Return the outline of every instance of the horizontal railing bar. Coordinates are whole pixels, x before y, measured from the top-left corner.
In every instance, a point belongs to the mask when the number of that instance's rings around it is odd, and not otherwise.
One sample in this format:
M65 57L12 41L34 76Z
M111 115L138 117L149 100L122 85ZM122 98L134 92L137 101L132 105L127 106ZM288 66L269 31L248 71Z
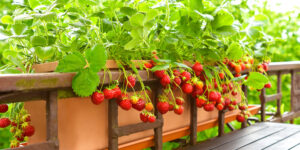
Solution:
M164 126L163 125L163 124L162 120L158 119L155 122L151 123L141 123L135 124L124 126L117 128L114 129L114 134L119 137L135 133L147 130L156 128Z
M38 90L40 91L22 91L14 92L10 93L0 94L0 104L5 103L22 102L28 101L41 100L46 100L48 95L48 91L44 91Z
M265 101L268 102L273 101L279 99L283 98L282 97L282 93L276 93L278 94L266 95L265 97Z
M33 144L27 146L15 148L9 149L12 150L55 150L57 149L54 143L52 142L45 142L41 143Z
M0 74L0 82L1 84L0 89L0 93L3 92L21 91L26 90L32 90L49 89L70 88L72 85L72 79L75 75L75 73L38 73L34 74ZM110 76L108 72L100 72L98 73L100 80L104 79L104 75L106 80L102 83L107 84L108 84L113 80L119 80L119 82L123 82L123 72L117 71L110 71L111 76L111 80L109 76ZM143 82L149 82L156 81L157 79L153 77L153 75L144 70L140 70L139 74ZM132 73L129 70L128 73Z

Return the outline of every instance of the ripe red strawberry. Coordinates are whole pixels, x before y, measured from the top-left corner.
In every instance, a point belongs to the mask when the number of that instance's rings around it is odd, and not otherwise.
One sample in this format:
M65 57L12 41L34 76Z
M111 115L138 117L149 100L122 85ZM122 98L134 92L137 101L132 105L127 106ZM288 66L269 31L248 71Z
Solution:
M96 92L93 93L92 96L91 100L93 104L98 105L103 102L105 98L104 99L104 94L101 92L96 91Z
M169 103L169 111L173 111L174 109L174 104L173 103Z
M240 73L241 71L241 66L239 65L235 65L234 69L236 73Z
M237 91L234 90L230 93L234 96L236 96L237 95Z
M242 71L246 69L246 67L244 63L242 63L240 64L241 68Z
M183 105L184 103L184 99L181 97L177 97L176 100L176 104L179 105Z
M165 76L165 71L163 70L157 70L159 71L155 71L154 74L157 78L163 78L164 74Z
M207 111L213 111L214 109L214 104L210 103L204 105L204 110Z
M229 108L227 109L231 111L235 109L234 105L231 105L231 104L227 106Z
M161 101L157 103L157 108L161 114L164 114L168 112L169 110L169 103L164 101L165 102L161 102Z
M148 115L148 120L151 124L152 123L156 121L156 117L152 114Z
M181 85L181 81L182 82L180 77L175 77L173 81L174 81L172 85L173 85L174 89L175 88Z
M212 91L210 92L208 97L209 101L219 101L221 98L221 94L220 93L215 91Z
M236 120L239 122L244 122L245 121L245 117L242 115L240 114L236 116Z
M29 137L33 135L35 131L35 128L31 125L26 126L23 130L24 136L28 136Z
M176 114L181 115L183 113L184 109L185 108L181 105L176 105L174 111Z
M200 108L207 102L205 99L201 98L196 98L196 105L199 109Z
M113 90L107 88L103 90L104 95L105 99L110 99L114 98L115 95Z
M203 94L203 89L199 88L201 89L195 88L194 89L192 93L192 97L197 98L195 97L199 96Z
M144 123L148 122L148 115L142 112L141 111L140 116L141 121L146 122Z
M132 104L132 107L137 110L140 111L142 111L145 107L145 101L144 100L140 98L137 102L136 104Z
M151 111L153 110L153 104L152 103L148 103L145 105L145 109L150 112Z
M187 94L189 94L193 92L193 86L189 83L184 83L181 88L182 88L183 92Z
M224 106L220 103L216 106L219 111L223 110L224 108Z
M202 72L203 70L203 66L198 62L196 62L192 67L192 69L196 72Z
M173 71L173 75L178 77L179 75L180 77L180 73L181 74L179 70L175 69Z
M229 106L231 104L231 100L227 97L225 97L224 100L225 106Z
M117 101L115 101L119 104L121 100L129 98L128 97L128 95L124 93L121 94L121 95L117 97Z
M120 101L119 104L120 107L125 110L130 110L132 106L131 101L128 99L124 99Z
M231 104L233 105L237 105L237 101L236 100L232 100Z
M152 64L148 62L146 62L145 64L144 62L144 67L150 69L153 67L153 64Z
M242 75L240 73L236 73L235 75L234 73L234 77L240 77Z
M233 88L233 83L231 82L227 84L229 85L228 86L231 91Z
M224 73L220 72L219 75L220 79L224 79L224 75L225 77Z
M222 88L222 92L223 94L228 92L228 88L226 84L222 84L221 86Z
M11 123L11 121L7 118L0 118L0 128L4 128L10 125Z
M202 73L204 72L202 72L199 77L200 77L200 81L201 80L204 82L207 78L205 74Z
M168 86L166 85L170 84L170 79L169 75L165 75L161 78L160 82L163 87Z
M242 110L246 110L247 106L242 104L240 106L239 104L239 109Z
M8 109L8 105L6 104L0 104L0 113L4 113L7 112Z
M265 71L268 71L268 64L267 63L263 63L262 66Z
M15 136L15 137L18 141L23 142L24 140L24 136L20 135L22 136Z
M27 114L23 116L22 119L23 122L30 122L31 120L31 118L29 114Z
M183 82L184 81L185 82L190 80L191 78L191 74L189 72L185 71L184 70L181 74L181 78Z
M126 87L127 85L129 88L133 88L135 86L136 82L136 77L134 75L129 75L127 78L127 80L125 80Z
M266 88L271 88L271 86L272 86L270 82L266 84L263 86Z

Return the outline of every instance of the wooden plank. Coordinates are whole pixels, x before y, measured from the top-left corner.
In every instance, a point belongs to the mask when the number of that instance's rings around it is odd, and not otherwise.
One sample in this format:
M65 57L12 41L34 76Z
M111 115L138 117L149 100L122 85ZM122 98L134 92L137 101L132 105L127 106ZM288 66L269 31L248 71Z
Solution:
M269 146L270 147L265 148L265 150L287 150L298 145L299 143L300 145L300 132L297 132L297 133L290 136L276 143Z
M191 110L190 111L190 143L191 145L195 145L197 142L197 113L196 100L190 96L189 97Z
M41 143L33 144L22 147L15 148L9 149L6 150L55 150L56 148L55 144L51 142L45 142Z
M48 97L48 91L44 91L46 90L42 91L22 91L14 92L10 93L0 94L0 104L5 103L23 102L27 101L42 100L46 100Z
M276 93L278 94L266 95L265 97L265 101L268 102L273 101L279 99L283 98L282 97L282 94L280 93Z
M49 93L49 97L46 102L46 110L47 128L47 141L53 142L55 146L55 149L57 150L59 149L58 132L58 116L57 118L58 110L57 93L56 89L55 91L50 91Z
M276 133L279 132L285 128L283 127L268 127L262 130L259 130L259 131L248 134L237 139L232 140L227 142L223 144L216 144L212 145L215 147L212 149L217 150L230 150L237 149L243 146L261 139L267 137L267 136L271 136ZM236 135L232 134L233 138L235 138ZM240 132L242 131L239 131L236 133ZM245 129L247 130L246 127Z
M261 121L264 122L265 120L265 114L266 116L265 112L266 114L265 109L266 105L265 96L265 89L264 87L261 91L260 95L261 107Z
M31 90L49 89L64 88L70 88L72 84L72 79L75 75L75 73L37 73L35 74L0 74L0 82L1 84L0 89L0 93L3 92L10 92L14 91ZM109 84L112 79L113 80L119 80L119 82L123 82L123 73L119 71L112 71L108 72L99 72L98 74L100 79L103 80L105 76L104 84ZM157 79L153 77L152 73L149 74L146 70L142 70L138 72L140 76L142 80L142 81L147 82L156 81ZM109 77L111 73L111 80ZM128 71L129 74L132 71Z
M224 131L225 117L225 112L222 110L223 111L219 111L218 114L218 136L220 137L224 135Z
M117 128L112 129L114 130L114 134L118 136L119 137L135 133L151 129L155 128L162 127L162 120L158 119L153 123L141 123L129 125Z
M281 73L280 71L279 71L277 75L277 93L281 93L282 89ZM276 105L277 103L277 108L276 115L274 116L278 117L281 117L281 109L280 111L281 105L281 98L279 98L278 97L277 101Z
M118 137L115 133L114 130L118 128L118 104L116 103L116 99L111 99L113 100L109 100L108 107L108 129L109 137L108 144L109 150L118 150Z
M264 124L260 123L255 124L247 128L234 131L224 135L225 136L215 138L202 142L198 144L193 147L187 148L190 150L204 150L216 148L218 145L222 145L228 143L232 141L237 140L250 134L253 134L260 131L265 130L269 127Z
M296 145L295 146L290 148L290 150L300 150L300 143Z
M145 138L128 143L121 144L119 147L120 150L127 150L138 149L142 149L150 147L154 145L154 136L150 136ZM167 132L163 133L163 142L166 142L174 140L190 134L190 126L187 126L185 127ZM212 119L214 120L210 120L203 122L197 124L197 132L203 131L207 129L209 129L218 125L218 120L216 119ZM257 114L260 108L260 106L256 105L250 105L248 109L249 110L251 114ZM231 115L225 114L225 123L227 123L235 120L237 114L229 114Z
M254 150L258 149L262 149L274 144L290 136L295 134L296 133L300 131L300 127L299 129L293 128L284 128L286 129L279 131L281 132L276 133L271 136L266 137L262 139L249 144L244 146L238 149L241 150L248 150L252 149Z

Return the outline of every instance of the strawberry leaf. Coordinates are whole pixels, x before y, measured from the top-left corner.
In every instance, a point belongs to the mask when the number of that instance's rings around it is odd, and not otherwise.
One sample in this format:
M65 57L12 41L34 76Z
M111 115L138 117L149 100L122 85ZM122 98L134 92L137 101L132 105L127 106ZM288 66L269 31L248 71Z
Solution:
M268 78L262 74L257 72L251 72L248 77L248 79L243 83L246 85L255 89L262 89L267 82L268 84Z
M98 85L99 85L100 81L99 77L97 73L88 68L87 68L83 70L82 70L78 73L75 76L72 81L72 88L75 94L82 97L86 97L89 96L96 90Z
M169 69L170 65L169 64L165 64L163 65L157 65L150 70L153 72L159 70L165 70Z
M240 59L241 58L242 58L244 52L243 51L241 47L238 43L235 42L231 44L227 50L226 54L227 54L228 59L235 60L235 61Z
M96 44L93 48L87 50L85 54L88 62L90 66L91 71L97 72L105 66L107 58L107 54L105 49L103 45Z
M62 59L60 60L58 65L55 71L58 72L77 72L84 68L86 66L86 62L83 56L78 52L74 52L71 54L66 56Z
M234 18L232 14L222 9L222 10L219 11L215 17L212 23L212 24L214 28L215 29L216 29L223 26L231 26L233 24L234 20Z

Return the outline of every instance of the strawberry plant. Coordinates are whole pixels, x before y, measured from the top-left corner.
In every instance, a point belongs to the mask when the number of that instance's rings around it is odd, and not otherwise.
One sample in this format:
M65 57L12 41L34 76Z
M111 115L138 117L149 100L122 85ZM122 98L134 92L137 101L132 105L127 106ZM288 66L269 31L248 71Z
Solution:
M6 42L0 52L1 56L0 69L1 73L34 73L33 65L49 62L59 61L55 71L60 73L71 72L76 72L72 82L72 88L75 94L82 97L91 96L92 103L98 105L107 100L115 100L122 109L127 110L133 108L140 112L140 119L144 122L155 122L154 110L156 109L163 114L173 111L180 116L184 111L185 94L189 94L196 102L197 107L207 111L220 110L233 110L239 108L242 114L237 119L241 121L248 116L247 106L247 100L241 89L242 84L246 85L255 90L272 87L266 76L270 59L268 55L268 47L274 40L263 31L268 22L268 17L261 14L254 14L250 17L240 10L240 6L235 5L228 1L198 0L148 1L92 0L45 0L41 1L31 0L27 0L8 6L9 10L1 12L0 40ZM26 142L26 137L31 136L34 130L28 121L23 121L19 118L27 115L21 102L12 105L12 115L7 119L18 125L13 133L19 141L12 141L12 147L17 147L24 137ZM151 89L144 85L137 69L148 71L155 76L164 90L158 99L152 100L148 95ZM103 85L98 75L99 70L110 74L110 68L106 68L106 63L108 59L115 60L124 76L117 81L112 81L107 85ZM7 105L0 105L0 112L7 111ZM4 117L1 126L6 127L9 122ZM131 60L149 60L142 63L136 64ZM137 84L141 85L141 92L134 91ZM175 98L174 90L179 90L181 95ZM245 70L249 71L249 75L241 75ZM246 1L242 1L240 5L244 8ZM153 101L157 101L157 106L153 105ZM23 135L19 132L27 132Z

